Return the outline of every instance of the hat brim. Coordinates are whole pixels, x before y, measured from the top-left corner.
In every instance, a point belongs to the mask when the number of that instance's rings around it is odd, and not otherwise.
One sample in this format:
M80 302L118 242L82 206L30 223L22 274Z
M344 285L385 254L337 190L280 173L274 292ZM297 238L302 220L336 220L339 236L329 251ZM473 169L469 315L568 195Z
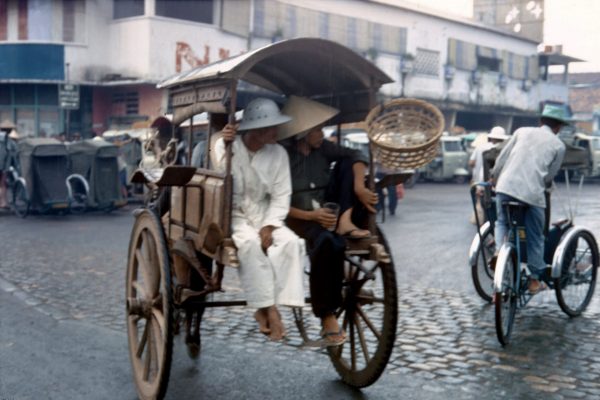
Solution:
M238 128L239 131L244 131L269 127L280 125L291 121L292 119L291 117L282 114L282 115L261 120L243 121L240 124Z
M279 127L278 132L277 140L283 140L297 135L297 139L303 137L312 129L323 124L341 112L337 109L315 101L305 98L291 95L281 111L283 113L292 117L292 121Z
M501 140L506 140L510 138L510 136L506 135L493 134L489 134L487 137L488 139Z

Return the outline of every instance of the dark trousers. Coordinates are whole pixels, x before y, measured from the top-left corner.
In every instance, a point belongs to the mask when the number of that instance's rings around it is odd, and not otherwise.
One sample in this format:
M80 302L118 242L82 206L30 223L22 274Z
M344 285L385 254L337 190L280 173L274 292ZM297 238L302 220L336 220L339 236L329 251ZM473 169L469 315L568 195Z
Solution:
M345 246L345 241L341 236L322 227L319 223L288 218L287 225L298 235L306 240L311 267L309 280L312 306L313 312L318 318L322 318L336 311L341 306L341 293L342 289Z
M354 224L360 228L365 228L368 218L368 212L364 206L358 199L354 191L354 177L352 168L353 162L350 158L337 161L332 172L328 186L325 192L325 201L330 202L337 202L340 206L340 215L350 208L353 208L352 214L351 218Z
M288 218L287 225L299 236L305 239L311 264L311 270L309 279L312 308L316 317L321 318L333 313L341 306L341 295L344 276L344 263L346 242L344 238L314 222ZM325 201L331 201L340 204L340 215L353 206L352 220L358 226L362 226L367 218L367 210L358 202L353 189L354 179L351 160L342 160L337 162L330 179L325 195Z
M397 206L398 199L397 198L396 185L390 185L386 187L387 191L388 199L388 208L391 215L395 215L395 213ZM378 196L379 200L377 207L378 211L382 210L385 206L385 197L383 191L383 187L379 187L377 191ZM383 173L379 172L375 175L378 179L382 179L387 175Z

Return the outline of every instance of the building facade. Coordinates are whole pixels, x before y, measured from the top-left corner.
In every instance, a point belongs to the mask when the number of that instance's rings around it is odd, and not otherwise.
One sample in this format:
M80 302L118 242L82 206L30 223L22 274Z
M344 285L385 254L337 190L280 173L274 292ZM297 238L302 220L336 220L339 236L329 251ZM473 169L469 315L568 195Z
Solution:
M383 97L417 97L433 102L445 113L448 128L458 125L470 130L486 130L495 125L503 125L509 130L533 121L543 100L568 102L567 82L549 82L545 69L556 62L566 67L572 58L557 59L537 52L539 41L477 22L414 8L399 1L391 5L381 1L337 0L36 0L0 0L0 120L12 119L24 135L49 136L68 130L90 136L108 129L125 128L138 121L151 120L170 111L165 94L155 88L157 82L173 74L235 55L272 42L297 37L318 37L338 42L368 57L396 81L381 88ZM65 83L77 85L79 100L76 108L68 110L61 107L59 92Z

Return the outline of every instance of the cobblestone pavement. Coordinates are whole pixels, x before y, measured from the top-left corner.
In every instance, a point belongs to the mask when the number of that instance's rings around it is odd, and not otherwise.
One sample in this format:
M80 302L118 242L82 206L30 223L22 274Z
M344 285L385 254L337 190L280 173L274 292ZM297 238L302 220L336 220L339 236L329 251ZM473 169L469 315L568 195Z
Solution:
M597 294L590 308L582 317L570 319L560 311L552 292L545 292L535 297L527 308L518 312L512 344L504 349L498 343L495 335L493 307L483 303L473 292L426 287L417 283L399 279L399 318L396 345L385 374L392 376L398 374L415 376L427 391L443 393L447 388L461 390L465 398L480 398L483 392L494 398L532 398L542 396L552 399L600 397L600 305ZM0 261L0 290L8 291L40 311L57 319L81 320L120 331L125 331L124 304L125 261L132 219L128 209L108 215L100 214L59 217L33 217L21 220L4 213L0 215L0 243L3 243ZM225 309L207 309L203 322L203 341L210 341L210 337L226 337L233 351L259 352L265 347L276 350L276 356L309 366L323 361L324 357L318 350L304 348L294 325L291 312L283 313L290 336L285 343L269 343L256 329L251 310L241 307L232 307ZM227 299L243 298L235 271L228 268L224 282L226 293L214 295ZM309 334L315 338L318 333L318 323L313 317L309 322ZM465 269L464 258L453 260L454 268ZM305 315L311 315L309 306L304 308Z

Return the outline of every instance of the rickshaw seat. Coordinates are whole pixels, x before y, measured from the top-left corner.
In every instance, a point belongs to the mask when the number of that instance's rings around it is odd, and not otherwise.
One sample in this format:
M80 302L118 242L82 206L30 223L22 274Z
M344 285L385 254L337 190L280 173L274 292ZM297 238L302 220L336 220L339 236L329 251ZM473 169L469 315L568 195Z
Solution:
M138 183L149 184L157 186L183 186L187 184L193 176L196 171L196 167L178 166L169 166L165 168L144 169L140 168L135 171L130 180L133 183Z
M169 240L174 242L180 239L190 240L193 244L194 249L226 265L236 266L238 262L235 247L230 239L225 237L224 221L225 217L225 175L211 170L191 168L195 171L191 178L184 185L171 187L171 197L170 210L163 221Z
M398 172L387 174L380 180L375 183L376 189L383 188L389 186L395 186L402 183L406 182L414 173Z

